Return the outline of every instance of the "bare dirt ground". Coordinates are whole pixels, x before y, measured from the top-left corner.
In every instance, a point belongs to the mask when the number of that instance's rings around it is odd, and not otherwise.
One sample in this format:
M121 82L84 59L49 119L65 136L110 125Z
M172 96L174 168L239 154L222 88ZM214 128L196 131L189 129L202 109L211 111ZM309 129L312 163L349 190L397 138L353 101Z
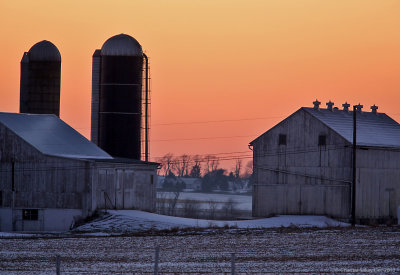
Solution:
M55 274L55 254L61 255L61 274L153 274L155 247L160 246L159 274L231 274L231 253L235 252L235 266L236 274L301 273L375 273L400 273L400 227L370 227L353 229L336 228L324 229L302 229L292 228L268 230L257 230L221 229L190 232L181 232L157 233L145 235L110 237L96 237L0 239L0 274Z

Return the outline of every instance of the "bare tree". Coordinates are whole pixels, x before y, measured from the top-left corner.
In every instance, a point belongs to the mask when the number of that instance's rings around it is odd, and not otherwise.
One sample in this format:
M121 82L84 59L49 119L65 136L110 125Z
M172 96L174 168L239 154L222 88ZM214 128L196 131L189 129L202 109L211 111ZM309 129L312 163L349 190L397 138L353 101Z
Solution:
M197 166L201 167L201 163L203 159L202 158L200 155L194 155L192 158L194 165Z
M161 164L161 171L163 172L164 176L166 176L171 172L173 172L174 166L174 157L172 153L169 153L158 159L158 160Z
M237 185L239 185L242 190L243 188L243 182L241 176L240 178L242 166L242 160L240 159L236 159L235 164L234 173L234 184ZM234 187L237 188L236 186Z
M253 173L253 160L249 160L246 165L245 174L245 178L249 178Z
M176 157L174 162L176 171L177 171L177 176L179 177L188 176L189 174L189 165L191 158L189 155L183 154L183 155Z
M196 155L192 157L192 159L193 165L190 172L190 176L193 177L200 178L201 176L201 164L202 160L201 156L197 155Z
M205 163L206 163L205 172L208 173L218 170L219 160L215 155L206 155L204 159Z
M183 176L189 176L189 165L191 160L191 156L185 154L181 156L182 167L183 172Z
M181 160L181 156L177 156L174 160L174 166L176 170L176 176L181 177L183 176L184 171L184 167Z
M235 164L234 175L236 179L239 179L240 178L240 174L242 166L242 160L240 159L236 159Z
M186 162L185 172L185 176L189 176L190 174L190 170L191 172L190 165L189 167L192 157L188 155L187 159L186 160L187 164Z

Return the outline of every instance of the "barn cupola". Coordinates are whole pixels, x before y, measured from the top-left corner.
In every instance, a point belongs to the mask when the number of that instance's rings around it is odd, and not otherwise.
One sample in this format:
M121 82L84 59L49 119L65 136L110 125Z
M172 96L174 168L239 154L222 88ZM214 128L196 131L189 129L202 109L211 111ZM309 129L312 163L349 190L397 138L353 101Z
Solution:
M317 100L313 102L314 106L313 108L316 110L319 110L319 105L322 103L320 102L316 99Z
M377 114L378 105L377 107L374 103L374 105L370 107L372 111L373 114Z
M327 107L328 110L333 111L333 109L334 103L329 100L330 101L326 103Z
M343 112L344 111L348 112L349 110L350 104L347 103L347 100L343 105L342 103L343 108Z
M355 106L357 112L361 112L363 107L364 106L359 103L360 104L356 105Z

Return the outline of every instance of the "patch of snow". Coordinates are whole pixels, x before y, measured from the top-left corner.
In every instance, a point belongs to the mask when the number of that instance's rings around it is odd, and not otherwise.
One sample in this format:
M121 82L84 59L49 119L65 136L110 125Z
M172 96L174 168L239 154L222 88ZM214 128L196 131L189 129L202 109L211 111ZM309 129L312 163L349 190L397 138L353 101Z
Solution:
M310 227L317 227L321 228L330 227L342 227L349 226L349 224L341 222L322 216L297 216L287 215L268 218L249 220L229 221L206 220L175 217L162 215L135 210L110 210L109 215L84 225L77 227L74 231L83 232L142 232L150 230L168 230L174 228L190 228L229 227L235 227L243 229L258 229L284 227L290 227L292 226L305 228Z
M24 237L28 237L37 236L34 234L18 233L16 232L0 232L0 238L13 238Z

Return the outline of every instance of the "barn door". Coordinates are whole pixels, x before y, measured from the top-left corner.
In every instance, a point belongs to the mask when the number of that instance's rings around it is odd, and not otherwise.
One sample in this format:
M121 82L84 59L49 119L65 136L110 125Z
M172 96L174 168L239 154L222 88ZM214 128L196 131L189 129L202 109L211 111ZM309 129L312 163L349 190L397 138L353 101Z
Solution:
M98 181L96 189L97 208L101 209L105 209L106 207L106 201L105 195L107 183L107 171L104 169L99 169L98 174Z
M124 170L120 169L117 169L116 186L116 208L119 209L123 209L125 208L124 189Z

